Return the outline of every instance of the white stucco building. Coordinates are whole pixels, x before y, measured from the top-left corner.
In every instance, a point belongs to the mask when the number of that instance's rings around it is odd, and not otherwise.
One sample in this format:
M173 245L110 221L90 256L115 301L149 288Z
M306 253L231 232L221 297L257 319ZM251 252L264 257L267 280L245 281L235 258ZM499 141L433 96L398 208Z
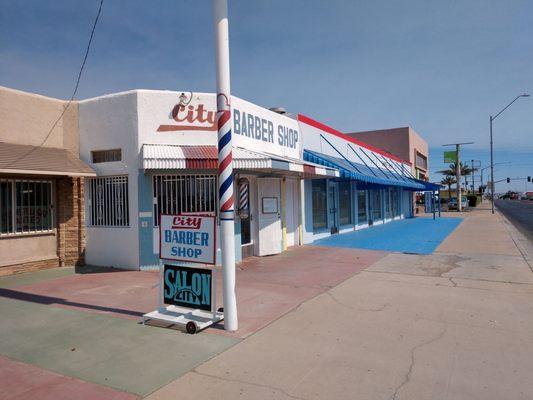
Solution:
M183 212L217 213L217 148L215 94L144 90L135 90L79 101L80 157L96 171L97 177L87 179L85 192L87 235L86 260L88 264L134 269L151 268L158 266L158 217L160 213L175 214ZM302 115L295 119L274 112L233 96L232 101L236 211L237 217L235 223L237 260L252 255L260 256L279 253L288 247L312 242L318 238L337 233L366 227L412 216L412 197L408 194L414 190L429 190L426 183L416 180L410 175L408 163Z

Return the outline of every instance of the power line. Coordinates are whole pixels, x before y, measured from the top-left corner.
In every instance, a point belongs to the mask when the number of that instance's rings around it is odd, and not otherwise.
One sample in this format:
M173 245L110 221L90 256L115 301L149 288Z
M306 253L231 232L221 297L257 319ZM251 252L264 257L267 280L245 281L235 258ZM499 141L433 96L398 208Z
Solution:
M26 157L32 153L35 149L44 145L51 135L53 131L66 112L70 106L76 95L78 90L82 74L84 70L90 49L94 35L97 24L99 20L104 0L100 0L98 9L97 14L94 21L89 39L81 66L77 76L75 87L73 93L63 110L59 116L55 121L45 137L39 145L34 147L29 151L14 161L9 161L11 165Z

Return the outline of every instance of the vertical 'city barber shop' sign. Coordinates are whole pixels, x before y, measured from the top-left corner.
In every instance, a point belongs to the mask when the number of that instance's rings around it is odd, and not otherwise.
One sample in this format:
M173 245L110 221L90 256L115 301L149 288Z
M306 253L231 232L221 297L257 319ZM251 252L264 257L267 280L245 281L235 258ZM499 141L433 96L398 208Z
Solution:
M160 258L170 260L207 264L215 265L216 257L215 216L193 215L185 215L161 215L160 224Z

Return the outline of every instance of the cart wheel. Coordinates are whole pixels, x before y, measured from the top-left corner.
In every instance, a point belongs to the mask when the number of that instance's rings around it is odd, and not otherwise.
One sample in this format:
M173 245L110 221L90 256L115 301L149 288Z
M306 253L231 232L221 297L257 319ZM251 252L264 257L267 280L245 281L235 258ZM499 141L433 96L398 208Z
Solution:
M220 309L219 307L217 311L223 313L224 312L224 308L222 307L220 307Z
M195 322L191 321L186 324L186 329L187 333L191 334L195 334L197 331L197 326Z

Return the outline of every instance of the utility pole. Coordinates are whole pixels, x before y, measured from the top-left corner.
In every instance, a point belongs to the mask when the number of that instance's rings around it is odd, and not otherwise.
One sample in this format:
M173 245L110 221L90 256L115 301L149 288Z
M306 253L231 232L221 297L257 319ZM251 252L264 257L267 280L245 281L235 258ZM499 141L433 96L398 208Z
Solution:
M460 156L460 146L463 145L473 144L475 142L464 142L462 143L446 144L442 146L456 146L456 158L455 165L456 169L455 172L456 176L457 198L457 208L458 212L462 212L462 206L461 201L462 197L461 190L461 179Z
M471 167L472 183L472 193L474 193L475 189L475 184L474 167L474 161L472 158L471 163Z
M220 236L223 287L224 321L224 330L236 331L238 327L237 311L235 291L235 250L233 172L232 151L232 125L230 79L229 38L227 7L227 0L213 0L213 7L215 38L216 62L217 116L218 138L218 169Z

